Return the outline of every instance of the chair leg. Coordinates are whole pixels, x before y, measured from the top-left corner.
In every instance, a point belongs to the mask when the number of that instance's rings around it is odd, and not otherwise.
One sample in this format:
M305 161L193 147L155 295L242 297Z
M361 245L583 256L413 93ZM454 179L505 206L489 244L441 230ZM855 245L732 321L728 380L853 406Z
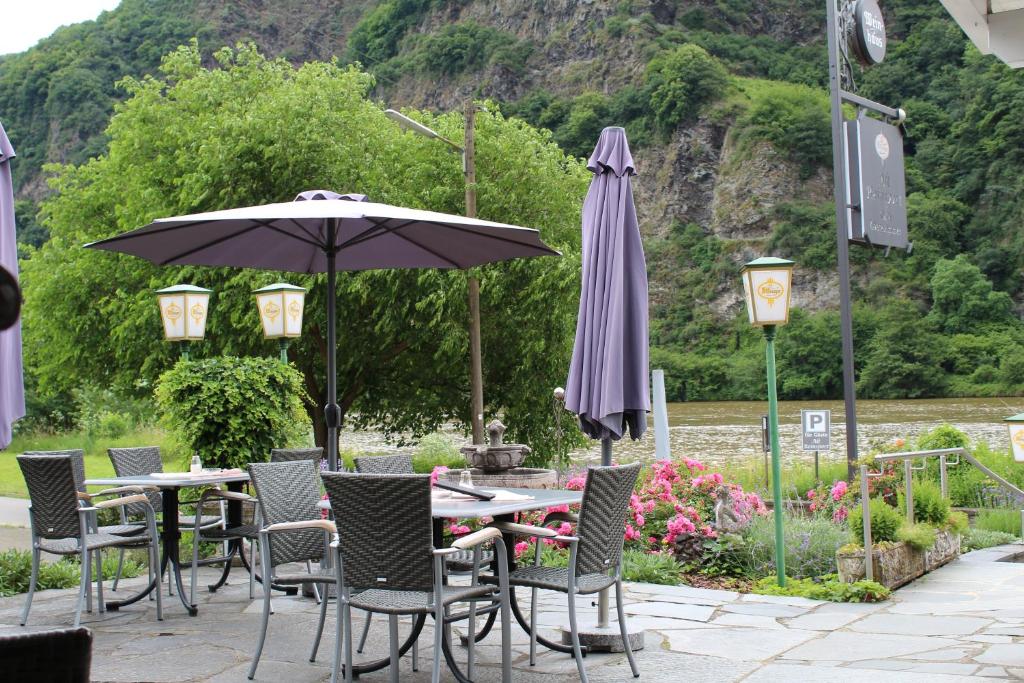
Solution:
M475 653L476 619L476 615L477 603L475 599L470 602L468 626L467 657L467 677L472 680L474 675Z
M159 537L155 532L155 527L149 553L149 576L158 578L160 570L160 554ZM162 603L160 581L157 580L156 590L152 591L155 595L157 615L157 621L163 621L162 610Z
M440 683L440 665L443 654L442 650L443 646L444 628L444 610L439 604L435 610L434 637L434 655L432 665L431 683Z
M118 564L116 569L115 576L112 586L111 590L115 592L117 590L123 567L123 564L125 556L125 548L120 548L119 553Z
M418 638L413 642L412 649L411 657L412 663L412 669L415 673L419 671L418 659L419 661L418 648Z
M370 628L371 622L373 616L373 612L366 612L366 618L356 652L361 654L365 645Z
M311 662L315 662L317 653L325 623L328 601L329 600L325 599L320 602L320 611L318 625L311 653L309 661ZM336 627L341 628L340 621Z
M344 636L344 651L345 683L351 683L353 679L352 630L351 608L347 603L343 605L341 588L339 584L336 591L339 619L339 626L337 630L335 654L334 674L337 670L338 658L338 652Z
M89 568L90 557L88 551L83 549L81 552L81 569L80 592L75 616L74 627L78 628L80 624L82 610L86 600L86 594L90 583Z
M249 569L250 567L249 576L249 599L254 600L255 577L256 567L256 556L254 551L255 541L251 539L249 541Z
M81 572L85 579L86 591L86 610L88 613L92 613L92 591L91 582L92 580L91 553L86 553L83 564L81 566Z
M32 566L29 587L24 608L22 613L20 623L22 627L26 624L33 598L37 583L40 561L40 549L34 545L32 553Z
M200 530L197 524L193 533L193 548L191 565L190 570L190 593L189 604L196 605L196 599L195 595L198 578L199 547L200 535Z
M530 629L529 656L529 666L535 666L536 648L537 643L536 632L537 595L537 588L531 588Z
M388 614L389 628L389 646L390 656L389 679L390 683L400 683L400 678L399 673L400 663L399 654L398 615L394 614Z
M640 677L640 673L633 654L628 638L622 594L623 593L621 577L616 582L616 606L618 619L620 627L620 632L623 643L634 678Z
M588 683L588 679L586 674L580 643L576 612L575 597L574 592L570 591L568 594L568 609L573 651L573 655L576 661L581 683Z
M313 581L312 588L316 604L319 605L321 602L321 596L318 584ZM312 573L312 568L311 561L307 560L305 564L306 564L307 573Z
M248 678L253 680L265 642L269 619L271 612L270 599L271 589L270 585L271 581L270 573L266 569L270 565L265 543L260 543L260 549L262 560L263 572L264 602L260 634L258 640L257 646L250 669L248 673Z
M97 550L95 553L95 568L96 576L95 576L97 595L97 611L101 614L105 612L105 608L103 594L103 581L102 558L102 550Z

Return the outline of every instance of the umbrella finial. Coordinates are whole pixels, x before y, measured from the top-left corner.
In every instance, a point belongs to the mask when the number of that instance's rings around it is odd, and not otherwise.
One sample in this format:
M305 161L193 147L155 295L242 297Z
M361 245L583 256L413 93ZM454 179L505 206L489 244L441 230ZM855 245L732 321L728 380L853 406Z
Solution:
M354 193L344 194L340 194L332 191L324 190L312 190L299 193L293 201L316 200L338 200L363 202L368 201L367 195Z
M595 174L602 173L606 170L611 170L616 176L621 177L625 175L637 175L627 140L625 129L621 127L606 127L602 132L594 151L588 161L587 168Z

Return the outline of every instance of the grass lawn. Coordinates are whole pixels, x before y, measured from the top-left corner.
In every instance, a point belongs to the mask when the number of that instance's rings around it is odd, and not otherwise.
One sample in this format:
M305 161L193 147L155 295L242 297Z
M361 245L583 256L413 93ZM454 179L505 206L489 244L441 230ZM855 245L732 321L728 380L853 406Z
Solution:
M183 454L173 451L167 433L155 427L145 427L127 432L123 437L104 439L90 439L82 432L73 432L58 434L30 434L16 436L8 448L0 452L0 496L28 498L27 490L15 456L26 451L39 451L62 450L80 448L85 450L85 461L86 477L91 478L114 476L113 467L106 452L107 447L161 446L165 469L173 471L182 468L185 459Z

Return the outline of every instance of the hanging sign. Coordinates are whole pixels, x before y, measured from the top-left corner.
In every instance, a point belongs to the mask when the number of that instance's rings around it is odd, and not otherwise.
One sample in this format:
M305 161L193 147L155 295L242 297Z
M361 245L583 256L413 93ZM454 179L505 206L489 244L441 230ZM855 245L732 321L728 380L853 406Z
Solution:
M850 38L849 44L854 54L862 64L869 66L882 62L886 54L887 42L884 19L876 0L857 0L853 7L853 15L854 21L853 34Z
M801 411L802 437L802 451L830 451L830 432L831 410L809 410L805 409Z
M902 133L896 126L869 117L859 117L854 120L845 122L847 167L846 172L847 214L850 240L875 245L905 249L908 245L906 198Z

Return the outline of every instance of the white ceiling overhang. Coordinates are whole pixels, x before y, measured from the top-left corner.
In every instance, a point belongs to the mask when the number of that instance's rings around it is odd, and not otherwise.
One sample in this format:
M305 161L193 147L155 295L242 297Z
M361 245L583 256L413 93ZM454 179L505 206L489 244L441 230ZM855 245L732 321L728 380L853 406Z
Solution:
M1024 0L939 0L971 40L983 54L992 54L1014 68L1024 68Z

